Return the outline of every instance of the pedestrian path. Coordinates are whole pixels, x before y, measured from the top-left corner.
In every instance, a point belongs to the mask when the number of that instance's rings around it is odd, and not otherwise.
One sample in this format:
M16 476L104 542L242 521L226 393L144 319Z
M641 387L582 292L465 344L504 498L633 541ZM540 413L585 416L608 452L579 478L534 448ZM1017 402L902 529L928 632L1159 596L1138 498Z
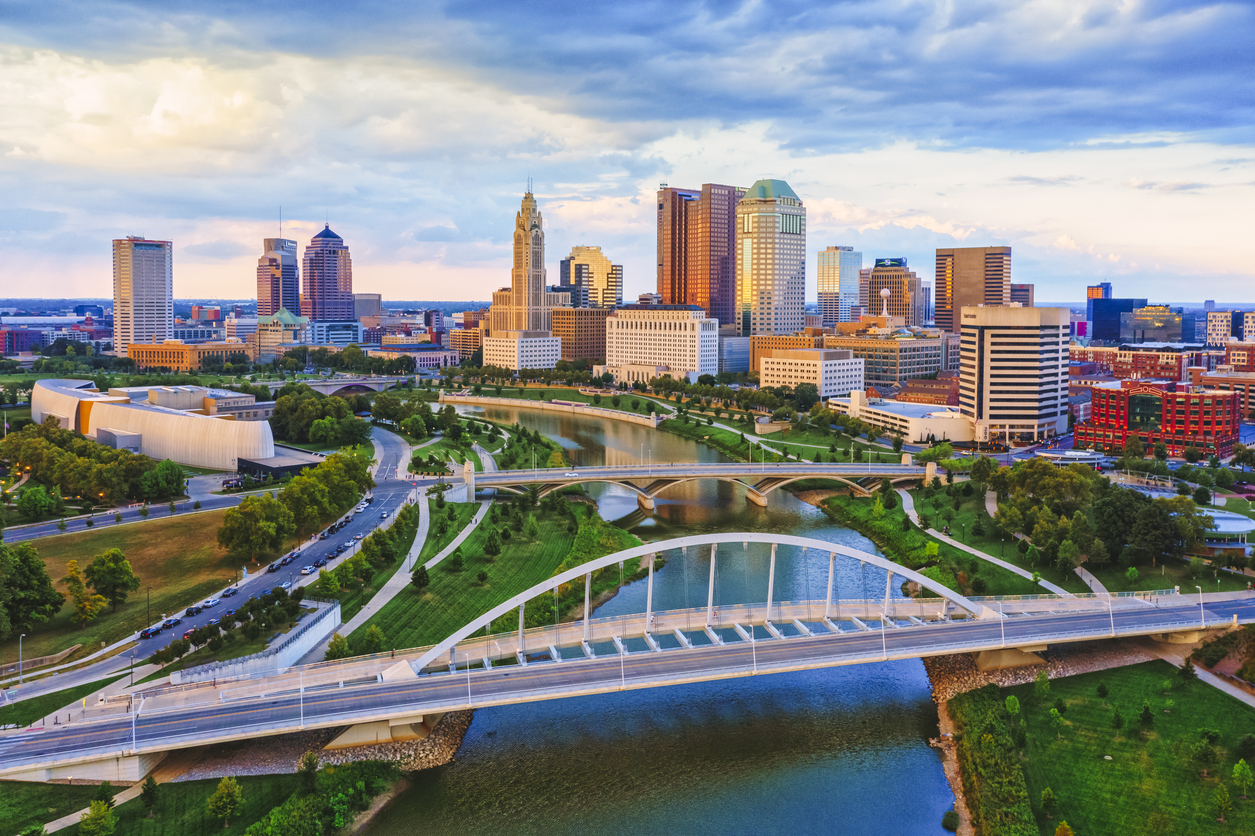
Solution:
M151 774L154 780L159 784L167 783L185 772L198 762L207 747L196 747L191 749L177 750L169 754L156 768ZM44 825L44 832L49 834L78 825L83 815L88 812L88 807L55 820ZM120 805L139 797L142 793L143 783L139 782L120 790L114 796L115 806Z
M992 490L987 490L985 496L985 502L986 510L992 520L996 515L998 510L997 493Z
M1077 566L1074 571L1087 585L1093 592L1101 594L1108 594L1108 591L1102 583L1093 574L1083 567Z
M1015 565L994 557L984 552L964 544L936 530L929 528L926 533L942 541L970 554L1007 570L1019 576L1032 580L1033 574ZM914 516L918 525L919 517L915 510L913 498L906 489L898 488L897 492L902 499L904 509L909 516ZM1037 583L1052 593L1065 597L1075 597L1071 593L1059 586L1043 579L1037 579Z
M1154 655L1178 668L1183 666L1185 658L1193 649L1194 645L1178 645L1166 646L1147 638L1142 638L1141 642L1146 649ZM1248 705L1255 707L1255 696L1207 671L1196 667L1196 672L1199 680Z

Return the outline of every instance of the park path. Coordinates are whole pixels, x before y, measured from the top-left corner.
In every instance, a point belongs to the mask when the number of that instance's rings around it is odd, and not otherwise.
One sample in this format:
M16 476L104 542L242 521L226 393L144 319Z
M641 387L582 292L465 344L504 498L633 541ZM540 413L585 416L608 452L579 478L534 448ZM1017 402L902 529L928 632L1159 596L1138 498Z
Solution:
M1093 574L1083 567L1077 566L1074 571L1087 585L1093 592L1101 594L1108 594L1108 591L1102 583Z
M998 508L997 495L995 491L991 490L987 490L985 496L985 504L987 512L992 520L997 515Z
M1186 656L1194 649L1195 645L1165 645L1144 637L1138 640L1144 648L1154 655L1178 668L1182 667ZM1250 706L1255 707L1255 696L1207 671L1196 667L1196 672L1199 680Z
M203 755L205 747L196 747L172 752L150 774L158 784L167 783L185 772L194 765ZM49 834L78 825L83 815L89 811L88 807L55 820L44 825L44 832ZM115 805L120 805L139 797L143 786L142 782L122 789L114 795Z
M1033 575L1026 570L962 543L934 529L929 528L926 532L932 536L970 554L1007 570L1019 576L1032 580ZM906 489L898 488L897 492L902 499L904 508L909 516L913 514L918 525L919 517L915 510L913 498ZM1052 593L1064 597L1075 597L1071 593L1059 586L1043 579L1039 579L1037 583Z

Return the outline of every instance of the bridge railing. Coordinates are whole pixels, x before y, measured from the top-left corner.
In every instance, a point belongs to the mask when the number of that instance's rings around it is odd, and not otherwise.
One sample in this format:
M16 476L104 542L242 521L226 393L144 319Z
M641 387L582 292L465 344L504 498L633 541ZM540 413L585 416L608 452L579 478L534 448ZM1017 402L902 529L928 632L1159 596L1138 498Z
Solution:
M1078 599L1105 599L1109 597L1126 598L1136 598L1150 600L1160 597L1175 596L1178 600L1181 596L1177 589L1165 589L1163 590L1144 590L1101 593L1090 592L1086 593L1077 593L1066 597L1052 594L1032 594L988 596L969 596L969 600L983 603L996 602L1058 600L1062 602Z

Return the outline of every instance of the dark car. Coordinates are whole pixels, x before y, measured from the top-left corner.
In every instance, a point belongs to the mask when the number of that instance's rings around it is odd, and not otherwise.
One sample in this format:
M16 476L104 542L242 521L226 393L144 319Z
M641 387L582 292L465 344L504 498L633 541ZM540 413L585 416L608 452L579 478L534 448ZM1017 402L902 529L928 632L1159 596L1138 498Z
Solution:
M155 636L161 632L160 628L147 628L140 632L138 636L139 639L148 639Z
M313 564L313 566L318 567L322 567L328 564L327 558L323 557L325 558L320 558L316 560Z
M164 622L163 622L162 626L164 629L168 629L178 625L182 623L182 618L176 616L168 619Z
M197 605L186 608L185 617L192 617L197 615L202 612L202 607Z
M280 564L278 562L270 564L267 568L267 571L272 573L280 571Z
M323 531L325 532L321 532L318 539L321 540L326 540L328 536L328 531Z
M223 618L227 618L235 616L237 611L236 609L230 609L225 612Z
M227 589L222 592L222 597L232 597L239 593L239 589L235 587L232 587Z
M220 619L215 617L211 619L207 622L207 626L218 626L220 623Z
M287 566L291 564L296 558L296 554L290 554L281 559L280 566Z

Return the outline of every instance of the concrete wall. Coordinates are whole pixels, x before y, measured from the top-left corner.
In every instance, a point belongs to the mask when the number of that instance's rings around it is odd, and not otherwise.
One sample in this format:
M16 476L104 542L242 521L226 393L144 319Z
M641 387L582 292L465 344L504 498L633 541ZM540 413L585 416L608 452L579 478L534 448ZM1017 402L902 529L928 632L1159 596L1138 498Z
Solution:
M613 409L592 406L559 404L533 400L450 394L442 392L439 397L439 402L444 403L536 409L546 411L555 411L601 418L609 418L626 421L644 426L655 427L663 418L636 414Z
M237 678L280 671L290 667L325 640L341 623L340 602L336 602L323 608L295 631L286 636L281 643L262 652L238 659L204 665L171 674L170 680L172 685Z
M116 431L136 433L142 436L141 453L159 461L167 458L181 464L231 471L235 470L239 458L257 459L274 457L274 441L268 421L237 421L151 407L102 402L93 404L87 426L80 428L84 434L92 437L97 427L106 427Z

